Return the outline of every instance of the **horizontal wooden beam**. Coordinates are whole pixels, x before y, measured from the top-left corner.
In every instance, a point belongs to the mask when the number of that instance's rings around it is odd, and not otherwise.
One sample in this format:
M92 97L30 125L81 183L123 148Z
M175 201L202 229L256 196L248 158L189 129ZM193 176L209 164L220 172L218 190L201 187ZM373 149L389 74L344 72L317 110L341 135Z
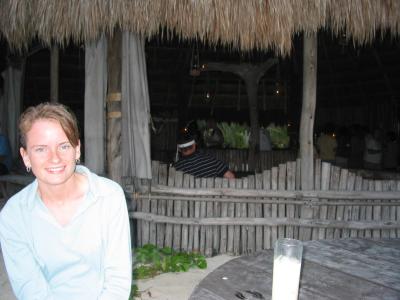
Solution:
M158 185L151 187L151 193L160 193L172 195L191 196L228 196L233 198L238 197L276 197L296 199L341 199L364 200L400 200L400 192L385 192L363 191L298 191L276 190L237 189L229 188L210 188L204 189L198 188L194 189L184 188L176 188Z
M320 199L312 197L306 198L296 198L290 197L279 195L278 194L270 198L264 197L263 198L257 197L228 197L218 196L218 198L201 196L188 196L166 195L150 193L152 195L146 195L142 194L133 196L139 200L160 200L183 201L215 202L228 203L247 203L270 204L284 204L316 206L335 206L339 205L346 206L400 206L400 202L378 201L380 202L359 202L362 200L357 200L357 202L351 201L354 199L340 199L343 201L333 201L325 199Z
M382 229L400 229L400 221L349 221L333 220L311 219L278 218L267 217L265 218L222 217L212 218L192 218L176 217L156 215L151 213L139 212L132 212L128 215L132 218L148 222L172 224L187 225L215 226L216 225L233 225L256 226L293 226L319 228L330 228L351 229L360 230L373 229L377 230Z

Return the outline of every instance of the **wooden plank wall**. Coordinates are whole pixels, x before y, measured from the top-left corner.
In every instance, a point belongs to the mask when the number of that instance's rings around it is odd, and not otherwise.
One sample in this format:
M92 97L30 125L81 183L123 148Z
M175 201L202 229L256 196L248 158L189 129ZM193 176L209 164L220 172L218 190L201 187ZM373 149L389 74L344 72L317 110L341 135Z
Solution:
M153 161L153 185L174 188L187 192L179 194L150 193L136 196L137 202L138 245L153 243L160 247L172 247L177 250L190 251L197 251L209 257L223 252L234 255L247 254L263 249L271 249L278 238L287 237L305 240L316 239L335 239L351 237L368 238L400 238L400 180L377 180L365 179L347 170L317 160L315 166L315 191L339 191L348 191L355 195L360 191L395 192L393 198L366 200L357 198L335 199L311 198L303 197L301 199L280 197L278 191L297 191L299 179L298 161L291 161L260 173L237 179L229 180L221 178L198 178L176 171L157 161ZM276 197L253 196L233 198L222 194L212 197L196 195L196 189L216 189L258 190L277 191ZM303 206L312 207L312 225L302 226L302 221L310 219L301 214ZM166 216L173 218L173 222L165 222L159 219ZM201 220L213 221L212 225L201 225ZM383 226L368 226L369 221ZM325 225L340 222L337 226Z

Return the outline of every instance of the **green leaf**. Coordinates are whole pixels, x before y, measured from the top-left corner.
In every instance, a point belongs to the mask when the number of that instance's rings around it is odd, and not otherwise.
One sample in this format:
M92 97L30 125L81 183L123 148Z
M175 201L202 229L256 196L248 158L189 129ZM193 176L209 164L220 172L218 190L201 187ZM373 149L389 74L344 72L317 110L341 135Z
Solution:
M289 146L290 138L288 134L288 130L286 126L275 126L274 124L270 124L266 129L267 130L269 134L271 139L271 143L277 148L284 149L282 148L286 148Z
M157 269L156 269L152 266L147 266L143 265L136 268L135 267L134 274L134 278L139 279L144 279L148 278L153 277L158 274Z
M167 247L160 249L153 245L148 244L134 250L136 256L134 266L133 278L137 279L141 279L153 277L161 273L170 272L187 272L190 268L197 267L203 269L207 267L207 263L205 258L203 255L196 253L176 252L171 248Z
M206 269L207 267L207 263L205 259L201 259L203 260L198 260L197 263L197 267L201 269Z
M131 288L131 292L129 298L129 300L134 300L135 297L140 297L140 292L139 294L138 286L136 284L132 284Z
M141 248L144 250L148 252L149 253L155 250L157 250L157 247L155 245L151 244L146 244Z
M192 264L185 262L187 263L183 263L182 266L182 271L185 272L186 272L190 269L191 265Z
M169 247L165 247L161 249L160 248L160 252L165 255L172 255L173 251L173 249Z
M247 149L249 146L249 141L250 133L248 125L241 125L237 123L232 122L229 124L226 122L222 122L217 124L218 127L221 131L223 135L224 139L224 146L226 147L240 149Z

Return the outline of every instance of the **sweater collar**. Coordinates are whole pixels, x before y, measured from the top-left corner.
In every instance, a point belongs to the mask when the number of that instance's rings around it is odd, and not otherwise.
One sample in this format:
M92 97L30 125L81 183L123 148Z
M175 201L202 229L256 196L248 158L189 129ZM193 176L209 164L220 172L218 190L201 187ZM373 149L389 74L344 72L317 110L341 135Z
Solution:
M97 201L98 197L98 190L94 187L96 186L97 176L93 173L86 167L82 165L77 165L75 171L76 172L85 175L88 181L88 190L86 196L88 201L88 205ZM26 187L27 199L27 205L28 209L33 210L35 206L40 199L38 195L38 182L36 178L31 184Z

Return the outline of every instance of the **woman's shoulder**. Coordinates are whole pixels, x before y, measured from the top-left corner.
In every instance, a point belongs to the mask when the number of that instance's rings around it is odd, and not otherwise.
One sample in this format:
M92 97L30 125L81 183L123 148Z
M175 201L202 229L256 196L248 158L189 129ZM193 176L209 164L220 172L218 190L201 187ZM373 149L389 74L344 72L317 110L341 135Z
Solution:
M121 185L114 181L109 178L101 176L97 176L99 187L107 190L116 191L122 191L122 189Z
M108 195L113 194L115 195L123 193L123 189L122 189L121 185L107 177L98 175L94 173L91 173L90 177L90 187L94 193L101 195Z
M111 190L109 189L116 190L122 189L120 185L116 182L110 179L103 175L99 175L93 172L88 168L86 166L80 165L76 168L77 172L87 176L88 179L92 189L100 189L100 190L104 189Z

